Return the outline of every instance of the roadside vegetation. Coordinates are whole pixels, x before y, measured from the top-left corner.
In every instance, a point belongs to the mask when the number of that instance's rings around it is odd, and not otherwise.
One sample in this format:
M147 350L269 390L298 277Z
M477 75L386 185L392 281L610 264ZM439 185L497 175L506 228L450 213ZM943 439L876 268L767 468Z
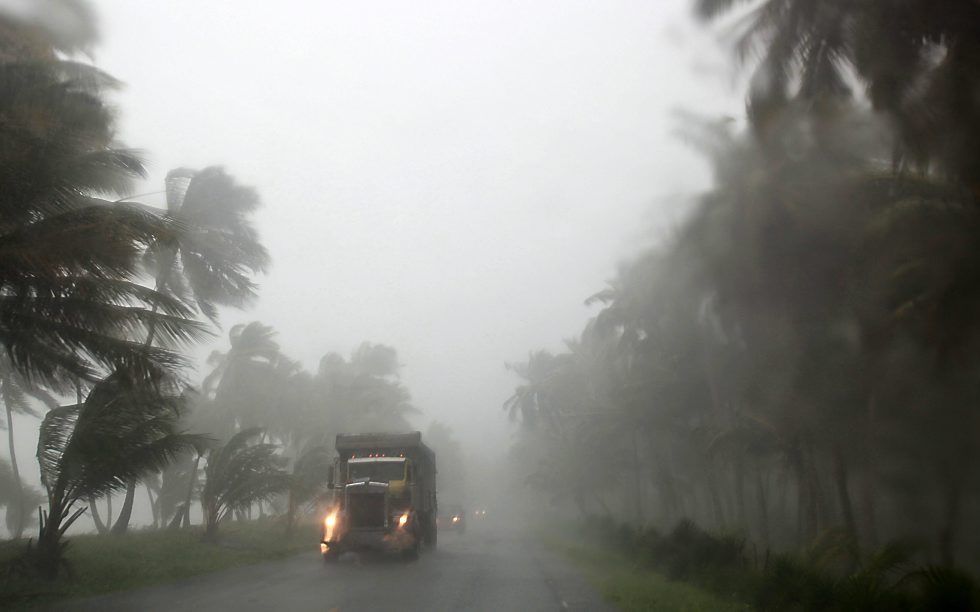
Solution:
M41 607L57 600L88 597L111 592L155 585L232 567L268 561L316 549L316 526L308 523L296 527L291 536L285 537L280 527L269 520L242 523L231 522L224 526L222 544L216 545L202 541L203 528L199 527L173 532L143 529L133 531L125 537L101 537L97 535L83 535L72 537L65 556L72 570L53 581L15 574L6 578L0 593L0 607L7 609ZM5 563L16 562L25 543L21 541L0 542L0 560Z
M593 547L593 552L568 550L570 554L592 560L584 565L595 565L609 574L608 590L615 602L634 596L634 582L621 576L616 563L596 563L595 558L619 558L619 566L629 565L633 574L647 576L651 585L667 581L687 585L689 589L677 591L690 599L677 602L696 601L694 593L710 592L733 609L749 609L765 611L798 610L828 611L845 610L889 611L918 610L968 611L980 608L980 585L964 571L934 566L917 566L913 563L914 547L892 543L872 552L860 568L851 565L847 539L840 534L829 533L804 550L794 553L772 554L752 550L741 535L711 535L689 522L681 522L664 535L651 528L640 529L602 517L589 517L576 531L587 535L582 540ZM658 589L651 588L650 601L659 601Z
M539 534L547 547L564 556L576 565L602 594L606 600L625 611L672 612L730 612L752 609L747 604L732 600L728 593L715 594L697 585L671 579L649 564L638 561L632 551L613 546L598 537L589 536L572 539L568 538L568 533L590 533L582 530L583 525L575 524L567 530L543 529Z
M980 222L980 109L975 96L980 78L980 8L974 2L866 2L702 0L694 3L700 15L738 43L738 61L750 77L744 119L681 117L677 133L705 156L715 175L711 189L677 206L686 212L670 237L623 264L608 286L587 300L597 311L563 350L532 350L524 361L508 365L520 381L504 408L521 426L511 456L517 478L558 506L605 517L637 537L667 545L682 534L735 533L753 564L745 601L830 610L849 588L892 593L894 575L879 572L882 556L901 549L908 572L900 592L923 580L968 581L964 573L980 570L980 532L970 519L980 511L980 415L976 403L980 369L980 281L977 239ZM810 564L808 554L835 541L835 568ZM813 596L779 592L796 581ZM902 605L927 605L906 592Z

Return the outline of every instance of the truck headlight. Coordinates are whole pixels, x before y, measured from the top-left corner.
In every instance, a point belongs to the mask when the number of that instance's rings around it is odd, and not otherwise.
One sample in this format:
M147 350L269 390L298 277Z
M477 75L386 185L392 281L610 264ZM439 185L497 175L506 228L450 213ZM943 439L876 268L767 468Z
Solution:
M327 516L324 521L324 524L326 528L330 529L334 527L336 523L336 514L335 512L328 515Z
M409 518L409 514L408 513L404 513L399 517L398 522L398 526L400 527L404 527L407 523Z

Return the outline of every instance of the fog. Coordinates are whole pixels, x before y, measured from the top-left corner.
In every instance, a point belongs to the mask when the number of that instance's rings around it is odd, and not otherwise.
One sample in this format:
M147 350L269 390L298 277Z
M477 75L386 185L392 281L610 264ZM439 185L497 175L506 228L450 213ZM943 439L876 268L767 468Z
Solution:
M251 550L261 562L303 550L316 529L325 567L373 549L421 563L396 576L416 608L564 609L577 591L583 609L596 609L602 597L567 563L575 556L600 580L629 579L603 591L609 601L663 602L680 582L706 598L694 607L717 609L721 598L761 609L935 609L979 607L980 532L965 519L980 507L976 382L980 367L980 275L974 247L980 222L979 6L973 0L837 3L808 0L663 0L659 2L352 2L0 0L0 394L11 451L0 462L0 501L9 538L0 543L0 571L9 560L23 602L99 547L175 546L227 568L227 547ZM481 599L443 578L450 569L477 578L533 574L520 590L496 578ZM378 599L367 578L327 569L332 579L369 588L351 601L364 608L406 607ZM230 603L216 582L173 601ZM475 539L458 538L436 551L437 532L464 534L467 515L478 525ZM312 572L297 556L272 567L271 577ZM103 568L120 587L127 570ZM37 544L12 552L36 528ZM66 555L65 538L83 547Z
M524 359L530 347L559 347L590 311L583 302L612 276L618 263L668 233L683 215L688 198L708 184L706 163L675 135L677 109L716 114L741 107L725 69L728 63L713 35L695 24L688 2L544 3L396 3L220 2L103 0L95 3L101 39L92 51L93 63L125 84L112 98L118 108L119 141L144 151L149 177L135 189L147 203L164 204L159 185L170 168L219 165L258 191L263 203L254 222L273 261L252 308L223 311L214 341L195 349L198 360L227 345L227 329L254 320L273 327L284 353L314 371L321 356L332 351L346 355L364 340L397 348L403 380L420 412L412 420L422 430L433 420L449 425L474 459L483 462L506 452L513 427L500 408L515 380L504 364ZM36 420L17 417L19 454L31 458L36 444Z
M503 362L523 359L530 347L558 345L587 314L583 302L611 276L618 260L631 254L678 218L682 204L677 197L705 186L705 166L671 134L674 107L715 111L726 84L692 77L685 67L712 57L712 49L696 37L687 2L563 3L271 3L131 2L99 2L105 36L96 56L99 65L128 84L119 98L122 140L150 151L151 189L171 167L220 164L259 191L264 203L256 222L273 260L254 309L223 314L224 326L255 319L276 328L284 351L312 369L326 351L348 352L364 340L388 344L399 350L403 378L425 420L447 422L472 449L497 454L506 446L508 426L499 409L514 381Z

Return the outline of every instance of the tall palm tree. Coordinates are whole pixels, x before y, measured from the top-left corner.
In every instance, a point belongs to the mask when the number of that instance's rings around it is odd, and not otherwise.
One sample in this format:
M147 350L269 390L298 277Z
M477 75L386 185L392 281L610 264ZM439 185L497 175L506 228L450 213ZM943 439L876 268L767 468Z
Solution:
M113 116L101 97L104 90L114 85L113 79L88 67L53 60L46 62L0 62L0 142L4 143L0 157L0 179L6 186L0 197L0 344L10 361L29 383L69 393L78 380L97 381L105 372L120 368L149 370L177 368L184 360L166 347L199 336L202 326L188 320L190 310L182 303L132 281L138 272L138 257L148 245L176 231L173 222L135 206L108 202L92 196L126 192L132 178L142 175L142 164L132 152L113 147ZM163 341L160 347L146 347L131 338L154 324Z
M63 59L86 47L94 38L91 16L83 2L63 0L19 19L6 12L0 18L0 174L5 187L0 197L0 351L29 388L40 387L67 393L83 382L95 383L108 372L124 370L143 380L175 371L187 362L171 348L200 336L205 328L189 318L192 311L186 304L136 283L140 255L152 244L168 239L179 229L172 220L134 205L103 200L129 192L132 180L145 174L138 155L115 144L114 116L103 95L118 84L111 77L85 64ZM160 341L155 347L137 341L154 329Z
M63 563L64 534L85 510L87 501L120 490L146 473L160 470L186 449L203 447L208 441L205 437L176 431L184 402L181 397L167 393L165 381L159 378L154 386L126 372L118 372L95 385L83 404L59 407L48 412L41 425L37 454L41 470L41 480L47 494L47 509L43 514L35 554L39 568L46 577L56 577Z
M25 527L24 520L28 509L23 498L24 490L20 475L14 443L14 435L13 412L35 416L40 416L31 404L30 398L36 399L48 408L56 408L59 402L51 395L42 389L31 385L15 370L7 359L0 355L0 398L6 411L6 425L8 432L8 445L15 497L8 509L8 517L13 517L14 521L9 521L13 538L20 538Z
M260 204L255 190L239 185L222 168L210 167L198 172L184 168L173 170L166 176L166 215L180 230L151 243L143 256L144 262L153 274L157 291L174 297L187 305L191 305L213 322L217 322L219 306L242 307L255 297L257 288L251 276L267 268L269 258L251 222L251 216ZM113 529L113 533L126 533L131 516L137 483L131 483L127 490L123 506ZM158 328L151 324L144 345L151 347Z
M182 168L170 171L165 179L166 193L166 213L182 230L154 242L146 251L144 261L153 274L157 289L196 306L211 321L217 320L219 306L243 307L256 297L256 286L251 277L267 268L270 259L252 223L251 216L261 203L253 189L238 184L220 167L209 167L199 171ZM146 342L152 343L152 335Z

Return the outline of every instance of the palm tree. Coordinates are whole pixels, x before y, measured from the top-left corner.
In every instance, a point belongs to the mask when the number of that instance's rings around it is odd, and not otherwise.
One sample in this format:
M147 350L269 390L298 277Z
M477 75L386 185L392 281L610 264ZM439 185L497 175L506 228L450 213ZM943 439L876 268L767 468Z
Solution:
M738 52L745 58L762 49L759 77L752 98L757 111L780 107L780 102L796 94L809 98L849 96L850 74L855 74L863 83L874 107L894 121L900 140L896 161L927 167L930 160L936 160L947 174L956 177L970 187L974 198L980 197L980 158L974 145L980 133L980 115L973 97L980 81L980 46L976 33L980 25L980 6L971 0L949 0L939 7L931 0L914 0L896 3L873 0L766 0L755 6L747 17L738 22L743 28ZM695 0L698 11L703 18L714 19L749 3L745 0ZM766 121L765 112L756 113L756 120Z
M143 175L142 165L132 152L112 147L112 115L100 95L114 84L111 78L86 67L53 62L0 62L0 114L7 118L0 125L0 141L5 143L0 176L6 187L0 197L0 344L14 368L31 384L69 393L79 380L95 382L107 371L138 368L144 372L181 366L184 360L166 348L145 347L130 338L153 324L163 336L165 346L197 337L204 330L186 318L191 313L185 305L131 281L138 273L138 256L148 245L175 231L170 221L132 205L113 203L95 198L92 194L117 194L128 189L131 178Z
M554 415L554 408L549 395L554 389L553 380L564 365L565 357L554 355L546 351L536 351L529 354L528 361L524 363L507 364L507 368L523 379L524 383L518 386L511 397L503 403L503 409L508 412L510 419L515 420L519 415L523 425L534 429L542 419L551 419Z
M188 303L192 303L211 321L217 320L219 306L243 307L256 297L256 286L251 276L265 270L270 259L251 221L251 216L261 203L254 190L240 185L220 167L209 167L199 171L182 168L170 171L166 178L166 214L182 230L151 243L143 258L154 277L157 290L173 295ZM153 343L151 334L146 343Z
M5 11L0 17L0 61L19 60L53 60L58 53L70 56L89 51L98 34L94 15L90 5L83 0L56 0L45 4L21 6L19 11Z
M6 413L6 424L8 431L8 443L13 488L15 499L8 507L8 520L13 538L19 538L23 532L25 515L28 507L22 498L24 491L18 466L14 443L13 412L35 416L40 416L30 403L30 398L36 399L49 408L55 408L58 404L57 400L42 389L31 385L14 369L7 359L0 357L0 399L3 403Z
M128 373L118 372L95 385L83 404L59 407L48 412L41 425L38 447L42 483L47 493L47 510L43 512L36 549L32 551L42 575L55 578L63 564L64 534L85 510L87 501L120 490L146 473L160 470L186 449L203 447L207 440L201 436L176 432L183 405L182 397L165 393L165 380L157 378L152 386Z
M284 461L277 453L277 446L273 444L250 442L263 434L261 428L251 428L237 432L225 445L209 450L205 472L205 482L201 497L205 523L205 539L211 541L217 540L219 524L234 512L245 510L257 501L263 500L267 501L289 489L290 481L288 474L281 469Z
M321 360L313 384L315 398L319 405L312 412L313 424L335 433L347 431L403 431L409 427L407 416L418 410L412 405L409 391L399 382L397 353L393 347L365 342L356 349L348 360L335 353L326 354Z
M272 425L268 421L268 411L273 402L277 386L273 384L279 362L284 359L274 338L276 333L272 327L255 322L233 326L229 332L230 349L226 352L215 351L208 357L208 363L213 368L201 385L204 395L213 401L209 407L224 424L217 433L229 437L236 428Z
M210 167L198 172L184 168L170 171L166 178L166 215L180 230L151 243L142 258L153 274L157 291L172 296L189 305L193 305L212 322L217 322L219 306L243 307L256 296L256 286L251 277L266 268L269 258L249 218L259 205L259 199L254 190L238 185L222 168ZM127 489L123 506L113 529L114 533L126 533L131 516L136 486L133 482ZM144 344L152 347L157 328L151 323Z

